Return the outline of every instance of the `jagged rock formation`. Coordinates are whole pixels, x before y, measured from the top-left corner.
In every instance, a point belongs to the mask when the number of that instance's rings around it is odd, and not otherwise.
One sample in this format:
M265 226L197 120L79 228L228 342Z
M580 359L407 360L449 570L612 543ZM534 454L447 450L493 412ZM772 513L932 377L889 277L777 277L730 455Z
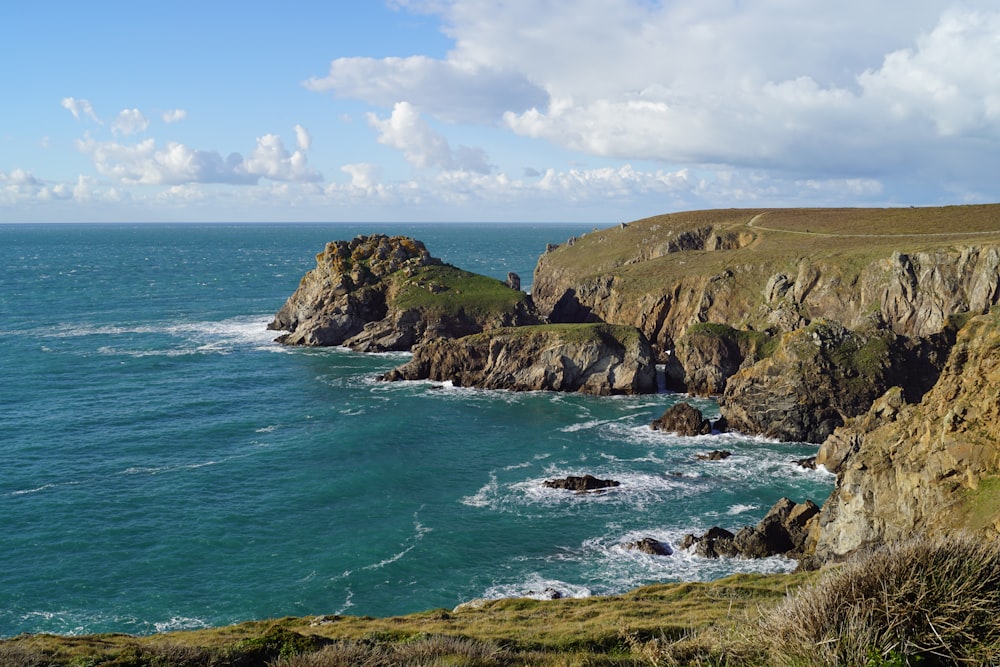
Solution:
M836 559L869 545L902 539L916 533L944 534L958 529L976 531L995 539L1000 532L1000 334L1000 308L971 319L961 329L937 383L918 404L903 404L899 390L892 390L876 402L867 414L849 422L821 446L818 460L838 472L837 486L821 512L816 555L821 559Z
M680 402L667 409L662 416L652 422L650 426L653 430L660 430L673 432L682 437L688 436L705 435L711 433L712 429L710 422L704 418L700 410L685 402Z
M781 336L775 351L772 355L735 373L727 382L720 409L729 429L789 441L821 442L847 419L864 413L875 399L893 385L906 385L915 397L922 395L936 379L943 356L931 341L917 344L886 329L869 326L862 330L851 331L836 322L818 320L805 327Z
M655 371L649 344L636 328L607 325L556 325L499 329L455 340L443 339L432 340L415 349L412 361L382 376L384 380L421 380L451 381L456 385L490 389L576 391L601 395L650 393L656 390Z
M687 535L681 543L681 549L694 549L700 556L711 558L723 557L763 558L775 555L784 555L799 559L812 550L810 536L821 509L810 500L797 504L787 498L781 498L756 526L746 526L734 534L722 528L714 527L701 536Z
M373 235L330 243L316 256L317 266L303 277L299 286L278 312L267 328L287 332L276 339L284 344L315 346L343 345L362 351L408 350L426 339L463 336L493 328L538 323L528 295L509 288L500 281L463 271L433 258L421 242L408 237Z

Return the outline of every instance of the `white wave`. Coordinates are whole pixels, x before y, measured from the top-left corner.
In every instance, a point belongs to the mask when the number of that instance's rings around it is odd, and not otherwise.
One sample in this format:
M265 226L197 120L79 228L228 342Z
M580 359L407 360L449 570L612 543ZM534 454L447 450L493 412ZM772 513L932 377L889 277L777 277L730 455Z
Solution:
M210 623L203 619L179 616L175 616L168 620L152 623L157 633L161 633L185 630L204 629L211 627Z
M526 598L542 600L551 599L555 597L584 598L592 595L591 589L586 586L548 578L536 572L529 573L524 580L518 582L493 584L483 592L483 598L492 600L514 598Z
M736 504L729 507L726 512L727 515L734 516L759 509L760 509L760 506L755 504Z
M416 518L417 513L415 513L414 530L416 531L407 540L405 548L393 555L386 558L379 562L369 565L363 567L362 570L376 570L387 566L400 560L417 547L419 543L427 533L433 531L419 522Z
M279 427L276 425L271 425L256 429L255 430L256 433L270 433L275 431Z
M460 501L467 506L488 508L494 511L510 511L519 513L534 507L550 512L553 508L564 507L569 508L591 503L611 503L624 504L640 511L651 505L706 492L702 485L692 484L691 479L669 474L658 474L631 472L619 472L604 474L590 473L600 477L610 477L619 482L619 486L582 493L570 490L545 487L545 480L570 476L581 476L585 473L576 470L568 471L550 466L549 475L503 484L498 481L495 472L491 472L489 481L473 495L464 498Z

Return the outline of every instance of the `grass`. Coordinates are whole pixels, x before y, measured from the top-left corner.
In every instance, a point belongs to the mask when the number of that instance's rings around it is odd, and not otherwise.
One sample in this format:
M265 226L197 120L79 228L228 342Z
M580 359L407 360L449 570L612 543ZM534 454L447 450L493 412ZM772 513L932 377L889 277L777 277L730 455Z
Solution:
M419 309L443 316L455 316L463 312L469 315L489 316L510 313L519 308L526 308L528 298L525 293L511 289L504 283L496 279L462 270L449 265L433 265L418 268L410 273L398 272L392 276L393 287L390 293L390 303L400 310Z
M543 260L549 267L580 279L609 274L616 276L620 290L659 293L682 278L697 275L730 281L736 296L748 290L758 292L769 276L779 272L795 277L800 260L836 267L846 283L856 279L863 268L895 251L907 253L949 249L959 245L994 245L1000 242L1000 204L966 206L877 209L736 209L687 212L657 216L629 223L625 226L594 231L543 256ZM716 235L748 235L754 239L738 248L723 250L690 250L649 257L681 234L710 226Z
M943 539L919 538L861 554L853 560L821 571L786 575L735 575L712 582L651 585L620 596L542 601L526 599L483 601L453 610L435 610L403 617L381 618L342 616L293 618L153 636L103 635L84 637L24 635L0 642L0 663L7 667L71 666L80 667L328 667L343 665L457 665L491 667L519 665L575 665L633 667L656 665L682 665L747 667L790 666L986 665L1000 662L1000 543L961 535Z
M507 327L469 336L470 340L494 338L498 336L529 337L540 335L545 335L558 339L559 343L570 344L600 343L620 345L627 348L638 343L641 332L633 326L602 323L583 323L579 324L551 324Z

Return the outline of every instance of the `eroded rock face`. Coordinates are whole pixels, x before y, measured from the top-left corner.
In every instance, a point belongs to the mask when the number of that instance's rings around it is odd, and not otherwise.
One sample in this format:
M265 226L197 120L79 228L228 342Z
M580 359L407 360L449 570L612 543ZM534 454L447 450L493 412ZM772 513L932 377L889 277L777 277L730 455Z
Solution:
M382 379L390 381L427 379L452 382L457 386L523 391L542 390L581 392L601 395L650 393L656 391L655 368L648 343L639 331L631 327L617 327L609 325L574 325L570 327L549 326L505 328L463 338L433 340L416 348L410 362L386 374Z
M662 416L651 422L651 429L673 432L682 437L711 434L712 428L710 422L704 418L700 410L685 402L680 402L667 409Z
M1000 374L1000 313L996 308L989 314L970 319L960 332L937 382L918 404L903 404L891 393L881 398L865 417L850 422L822 447L819 455L838 471L836 488L822 509L816 554L821 559L837 559L870 545L902 539L917 533L944 534L960 529L978 532L994 540L1000 532Z
M901 337L876 322L861 330L852 331L835 322L817 321L806 327L782 336L775 351L770 357L742 369L729 379L719 406L730 430L784 440L821 443L848 419L865 413L875 399L892 386L904 386L909 396L919 398L935 380L950 342L945 334L918 341Z
M288 332L276 338L279 342L290 345L321 346L345 345L359 351L373 352L408 350L425 340L441 337L460 337L495 327L535 324L538 320L528 296L499 282L451 267L431 256L421 241L401 236L371 235L330 243L316 256L317 265L302 278L299 286L278 312L268 329ZM481 294L484 281L496 283L487 286L492 292L485 300ZM465 285L475 281L474 289L463 292L457 285ZM509 294L496 298L505 289ZM489 302L489 307L481 307L484 300Z

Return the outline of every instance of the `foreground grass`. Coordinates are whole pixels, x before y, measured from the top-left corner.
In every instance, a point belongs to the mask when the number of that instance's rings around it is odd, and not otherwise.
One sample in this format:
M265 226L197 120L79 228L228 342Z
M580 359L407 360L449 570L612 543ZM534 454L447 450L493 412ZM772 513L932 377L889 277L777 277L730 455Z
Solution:
M0 665L15 667L43 665L86 667L125 667L190 665L223 666L279 665L286 667L401 664L482 665L657 665L661 646L695 644L710 653L705 638L728 637L743 627L756 624L762 611L784 600L788 593L817 578L815 572L790 575L736 575L713 582L653 585L620 596L551 600L513 599L479 602L453 610L435 610L403 617L321 616L246 623L222 628L169 633L146 637L112 634L76 637L25 634L0 643Z
M0 665L7 667L73 666L84 667L310 667L418 665L458 665L492 667L512 665L575 665L632 667L642 665L809 666L996 665L1000 657L1000 543L958 535L947 539L920 538L874 551L822 572L787 575L736 575L710 583L651 585L621 596L544 601L517 599L477 602L459 608L391 618L324 616L246 623L224 628L139 637L112 634L78 637L23 635L0 643Z

